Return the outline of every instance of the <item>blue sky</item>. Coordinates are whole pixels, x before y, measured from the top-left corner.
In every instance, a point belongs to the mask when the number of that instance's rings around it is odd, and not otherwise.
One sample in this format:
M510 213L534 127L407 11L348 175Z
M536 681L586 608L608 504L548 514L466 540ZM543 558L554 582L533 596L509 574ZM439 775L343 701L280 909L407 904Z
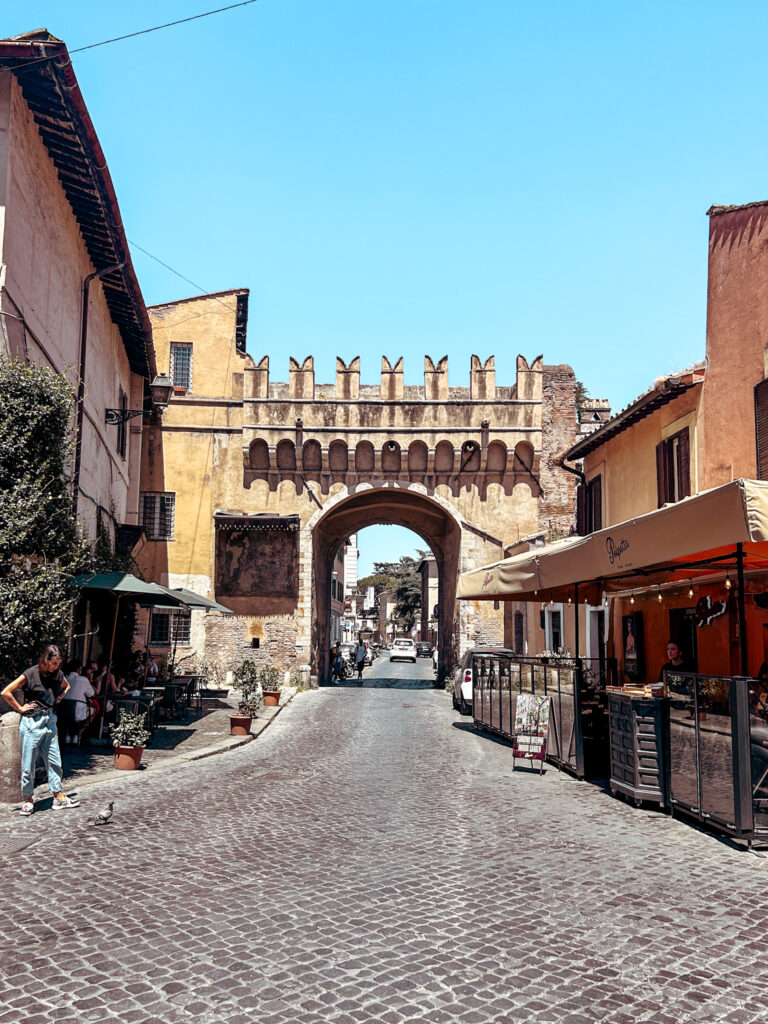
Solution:
M378 381L381 356L404 357L407 383L422 381L424 355L448 356L452 384L467 384L470 354L495 355L499 384L512 384L516 353L570 363L591 393L621 408L660 375L690 364L704 355L708 206L768 199L765 117L767 4L681 0L637 3L467 0L261 0L244 8L73 56L75 70L109 164L128 237L207 291L246 286L252 290L248 344L252 356L270 355L273 380L286 380L288 355L315 355L318 380L333 381L335 357L361 356L363 383ZM132 3L5 1L2 20L8 36L44 25L74 48L219 6L209 0L136 0ZM197 290L135 250L135 267L148 304L194 294Z

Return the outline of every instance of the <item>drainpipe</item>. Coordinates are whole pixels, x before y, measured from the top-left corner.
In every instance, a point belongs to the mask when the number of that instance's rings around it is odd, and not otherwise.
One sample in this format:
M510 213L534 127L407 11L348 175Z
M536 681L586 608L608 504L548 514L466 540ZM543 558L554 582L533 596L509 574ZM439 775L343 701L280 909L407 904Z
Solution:
M74 470L73 471L73 508L76 516L78 505L80 472L81 468L83 426L84 413L85 379L89 298L90 284L94 278L100 279L106 275L123 268L126 260L112 265L90 274L83 280L81 322L79 351L80 355L76 421Z
M581 471L566 465L565 460L566 456L562 456L559 462L554 463L565 471L577 476L582 484L585 485L586 481L585 474Z

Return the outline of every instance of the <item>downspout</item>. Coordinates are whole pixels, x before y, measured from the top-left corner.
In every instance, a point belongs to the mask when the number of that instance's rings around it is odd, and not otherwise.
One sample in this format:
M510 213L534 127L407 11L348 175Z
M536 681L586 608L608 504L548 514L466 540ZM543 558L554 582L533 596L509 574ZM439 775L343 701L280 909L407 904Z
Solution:
M77 514L81 465L84 410L85 384L89 298L90 284L94 278L100 279L108 274L123 269L126 259L119 263L111 265L101 270L89 274L83 281L79 357L79 377L78 381L74 468L73 473L73 511Z
M586 485L586 480L585 475L582 471L566 465L564 460L568 457L564 455L559 461L559 462L554 463L562 469L578 477L582 485Z

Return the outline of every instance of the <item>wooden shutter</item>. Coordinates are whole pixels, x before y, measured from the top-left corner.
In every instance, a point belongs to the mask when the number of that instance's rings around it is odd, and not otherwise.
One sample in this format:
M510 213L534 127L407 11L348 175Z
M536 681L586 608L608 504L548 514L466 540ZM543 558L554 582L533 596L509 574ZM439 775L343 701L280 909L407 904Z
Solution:
M757 479L768 479L768 378L756 384L754 390L756 436L756 459Z
M589 482L589 503L590 507L589 512L589 532L600 530L602 527L602 494L601 475L599 475Z
M517 654L524 654L524 618L522 612L514 612L514 649Z
M587 531L586 512L586 488L585 484L581 483L576 487L576 505L577 533L582 536L586 535Z
M677 455L678 459L677 470L677 484L678 500L691 495L690 465L690 451L689 430L687 427L676 435L678 446Z
M667 490L666 457L667 446L665 441L661 441L656 447L657 488L658 498L658 507L662 507L667 502L668 498Z

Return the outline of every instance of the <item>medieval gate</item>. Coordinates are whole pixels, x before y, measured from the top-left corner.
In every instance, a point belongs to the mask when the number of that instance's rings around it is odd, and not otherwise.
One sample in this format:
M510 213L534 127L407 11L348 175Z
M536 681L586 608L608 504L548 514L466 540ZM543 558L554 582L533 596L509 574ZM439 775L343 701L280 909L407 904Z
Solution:
M175 516L174 542L150 544L151 571L174 586L191 586L235 610L237 617L209 616L193 626L189 645L231 665L247 653L288 665L303 662L322 680L327 670L331 573L335 551L352 534L374 523L396 523L410 528L425 540L438 562L439 650L444 671L469 644L503 641L503 612L486 602L455 604L457 573L504 557L505 547L531 535L567 533L573 521L575 480L553 464L553 458L573 444L578 430L572 369L518 356L515 382L496 385L494 359L471 358L469 387L449 386L447 359L425 358L423 386L404 385L402 358L393 365L383 357L380 385L360 384L360 360L337 360L335 384L316 383L313 357L289 363L288 382L272 382L268 357L255 364L245 353L241 292L202 297L151 309L159 366L172 365L180 346L187 346L188 386L178 391L162 422L151 425L142 490L173 497Z

